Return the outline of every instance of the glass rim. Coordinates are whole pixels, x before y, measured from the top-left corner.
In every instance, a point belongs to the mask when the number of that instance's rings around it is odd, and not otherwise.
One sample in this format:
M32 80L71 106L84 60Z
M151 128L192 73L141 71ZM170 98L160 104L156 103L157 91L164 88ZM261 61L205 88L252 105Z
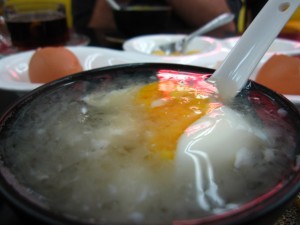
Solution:
M9 19L9 16L12 15L29 13L38 12L47 12L51 11L60 12L66 14L66 5L60 2L56 1L27 1L25 2L9 2L3 6L3 15L5 19Z

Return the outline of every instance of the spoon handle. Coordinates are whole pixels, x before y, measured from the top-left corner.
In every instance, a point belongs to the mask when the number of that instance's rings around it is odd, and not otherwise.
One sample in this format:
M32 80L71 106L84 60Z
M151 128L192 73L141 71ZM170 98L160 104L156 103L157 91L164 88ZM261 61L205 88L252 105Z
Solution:
M230 22L234 19L234 15L230 13L225 13L220 15L211 21L190 34L191 35L186 36L184 39L187 41L195 37L204 33L205 33L209 32L217 28Z
M299 6L300 0L269 0L259 13L255 18L238 42L230 52L218 70L216 70L209 80L215 82L219 92L225 102L231 100L244 86L255 68L272 43L289 19Z
M112 9L117 10L121 10L120 4L119 6L115 1L116 0L106 0L106 1L110 6Z
M197 36L211 31L217 28L230 22L234 19L234 15L230 13L225 13L220 15L211 21L190 34L183 39L183 52L184 52L187 46L190 41L191 40Z

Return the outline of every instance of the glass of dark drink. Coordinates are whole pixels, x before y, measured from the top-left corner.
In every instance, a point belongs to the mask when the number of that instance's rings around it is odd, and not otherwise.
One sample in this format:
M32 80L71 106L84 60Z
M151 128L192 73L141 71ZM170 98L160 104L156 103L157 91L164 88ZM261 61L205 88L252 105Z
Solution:
M37 1L32 0L28 1L7 3L4 7L4 16L7 27L10 33L12 44L16 47L24 50L29 49L33 49L38 47L51 46L63 45L69 40L69 33L67 23L65 5L54 1Z

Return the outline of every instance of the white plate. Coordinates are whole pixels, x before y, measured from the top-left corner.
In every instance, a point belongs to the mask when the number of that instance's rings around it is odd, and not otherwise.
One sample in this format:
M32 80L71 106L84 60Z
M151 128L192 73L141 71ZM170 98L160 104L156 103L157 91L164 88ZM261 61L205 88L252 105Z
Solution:
M84 70L87 70L109 66L129 63L148 62L164 62L193 65L211 68L217 68L216 64L221 63L227 53L220 50L220 52L212 57L196 57L198 56L187 57L175 60L170 58L164 59L158 59L154 57L149 57L131 52L126 52L95 47L90 47L79 46L75 47L66 47L70 50L77 56ZM28 76L28 64L34 51L29 51L27 52L19 53L0 59L0 89L21 92L30 91L42 85L43 84L30 83ZM286 97L296 104L300 106L300 96L294 95L287 95Z
M199 53L181 56L168 56L156 55L150 54L155 50L156 50L158 45L165 43L169 43L181 39L186 35L174 34L160 34L158 35L147 35L135 37L124 42L123 49L128 52L132 52L151 57L158 59L165 62L174 63L193 65L211 68L216 69L219 62L223 61L228 52L228 48L223 48L221 41L210 37L201 36L194 38L188 46L187 52L192 51L199 51Z
M28 52L19 53L9 56L0 59L0 89L15 91L29 91L42 85L37 83L31 83L28 76L28 65L31 57L34 51L26 51ZM77 56L84 70L88 70L96 68L121 64L140 62L155 62L155 60L132 53L126 53L122 51L112 50L104 48L92 47L78 46L76 47L66 47L70 50Z
M168 43L182 39L185 35L177 35L167 34L165 35L149 35L139 36L128 40L124 42L123 47L124 51L130 51L144 54L149 55L155 50L157 50L157 47L162 44L167 43ZM188 46L187 51L199 51L198 55L207 54L217 50L220 46L220 44L216 39L208 37L197 37L192 40ZM164 56L157 56L160 57L166 57ZM180 57L178 56L172 56L175 57Z
M266 54L272 55L276 53L281 54L292 55L296 55L300 54L300 42L290 40L279 38L278 38L274 40L274 41L271 45ZM235 37L231 38L223 39L222 42L223 46L227 48L232 49L234 46L238 41L240 37Z

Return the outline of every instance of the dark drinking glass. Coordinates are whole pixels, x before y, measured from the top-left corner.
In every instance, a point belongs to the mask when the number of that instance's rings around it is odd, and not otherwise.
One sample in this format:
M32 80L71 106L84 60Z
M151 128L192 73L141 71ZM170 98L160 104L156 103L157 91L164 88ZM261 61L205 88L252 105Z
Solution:
M27 1L23 2L10 3L5 6L4 11L5 22L10 33L12 44L17 47L23 49L30 49L47 46L64 45L68 41L69 37L65 8L64 4L44 1Z

